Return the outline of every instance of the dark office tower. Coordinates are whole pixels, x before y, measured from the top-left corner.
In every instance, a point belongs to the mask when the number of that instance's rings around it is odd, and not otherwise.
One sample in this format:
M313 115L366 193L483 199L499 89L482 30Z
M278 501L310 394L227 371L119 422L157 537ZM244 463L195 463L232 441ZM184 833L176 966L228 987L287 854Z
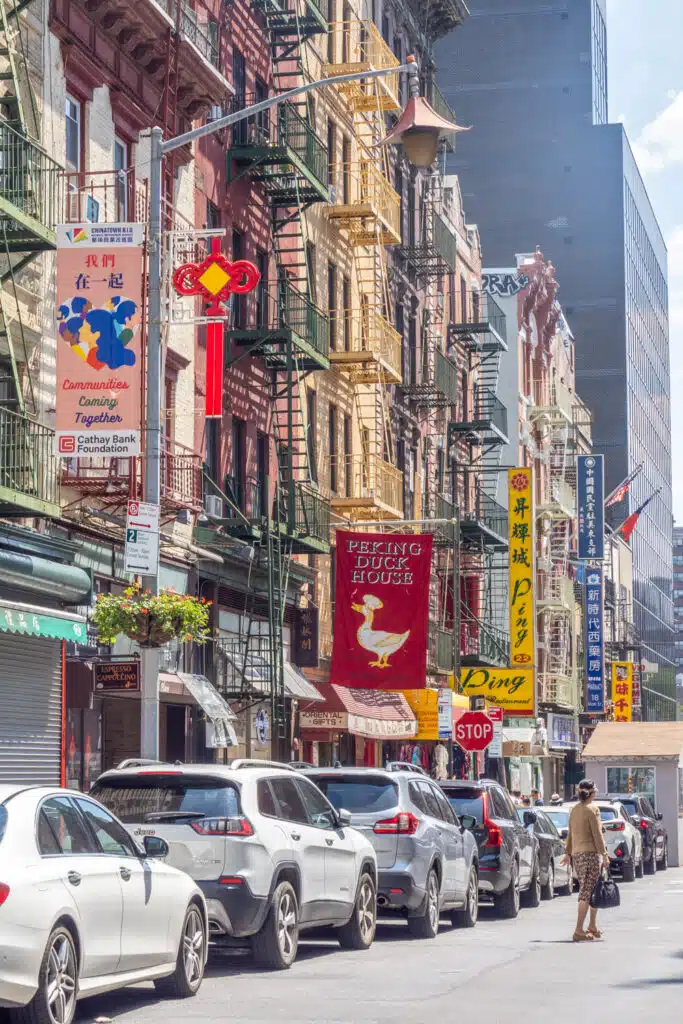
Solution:
M672 589L672 518L669 344L666 248L622 125L608 123L605 0L469 0L470 16L460 30L437 46L437 82L462 125L472 125L472 131L460 136L448 168L459 175L465 208L481 234L486 267L510 266L516 253L533 251L537 245L556 266L561 287L560 299L576 339L577 390L593 411L594 450L605 454L608 492L642 462L643 467L624 502L609 511L614 526L656 491L633 534L635 624L645 659L661 665L644 694L644 715L666 719L675 715L674 652Z

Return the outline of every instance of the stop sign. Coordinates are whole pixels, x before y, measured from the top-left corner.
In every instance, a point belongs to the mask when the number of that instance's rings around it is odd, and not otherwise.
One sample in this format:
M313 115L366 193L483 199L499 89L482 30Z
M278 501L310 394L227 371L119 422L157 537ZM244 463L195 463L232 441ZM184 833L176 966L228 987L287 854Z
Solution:
M469 751L481 751L488 747L492 741L494 733L494 725L484 712L478 712L468 711L463 714L455 725L455 738L461 747Z

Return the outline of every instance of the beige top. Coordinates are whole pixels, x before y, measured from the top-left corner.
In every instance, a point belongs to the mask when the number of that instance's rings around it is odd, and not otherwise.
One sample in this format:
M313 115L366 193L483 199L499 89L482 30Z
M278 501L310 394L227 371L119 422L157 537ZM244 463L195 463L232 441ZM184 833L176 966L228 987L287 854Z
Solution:
M581 853L595 853L603 855L607 852L602 830L599 808L593 803L588 804L580 802L570 812L568 835L565 846L567 855L575 855Z

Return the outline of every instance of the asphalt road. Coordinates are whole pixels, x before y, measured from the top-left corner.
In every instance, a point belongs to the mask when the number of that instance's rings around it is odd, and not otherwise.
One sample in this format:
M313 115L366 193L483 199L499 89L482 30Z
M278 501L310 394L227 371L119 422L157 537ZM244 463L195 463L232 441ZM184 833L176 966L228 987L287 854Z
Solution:
M395 1024L436 1024L440 1021L471 1019L488 1023L523 1021L527 1024L592 1024L599 1019L637 1024L656 1019L661 1024L680 1024L683 995L683 870L676 869L621 886L622 907L602 914L603 941L571 944L577 897L558 897L534 910L522 910L516 921L500 921L484 908L475 930L453 929L444 918L439 936L431 941L409 939L402 923L380 924L374 946L366 953L344 952L333 941L303 941L296 964L289 972L271 973L256 969L247 958L223 957L210 963L200 994L191 1000L172 1002L158 1000L149 985L81 1002L77 1020L82 1024L104 1017L126 1024L175 1024L229 1022L236 1024L345 1024L391 1022Z

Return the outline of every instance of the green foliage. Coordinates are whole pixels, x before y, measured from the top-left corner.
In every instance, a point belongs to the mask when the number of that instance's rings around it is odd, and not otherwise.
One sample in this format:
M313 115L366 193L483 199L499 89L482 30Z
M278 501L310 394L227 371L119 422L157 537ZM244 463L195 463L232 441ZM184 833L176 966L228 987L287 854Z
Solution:
M97 630L100 643L108 645L113 643L122 633L143 646L156 647L175 639L185 642L205 643L210 634L208 626L210 602L166 588L157 595L148 590L144 592L138 584L128 588L120 595L99 594L90 618Z

